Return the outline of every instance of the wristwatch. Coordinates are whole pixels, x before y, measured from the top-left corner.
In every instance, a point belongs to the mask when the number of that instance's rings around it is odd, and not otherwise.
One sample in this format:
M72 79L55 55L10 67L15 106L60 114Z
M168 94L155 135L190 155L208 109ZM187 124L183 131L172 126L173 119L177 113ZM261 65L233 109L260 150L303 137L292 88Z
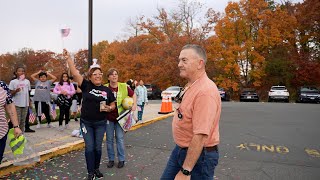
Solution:
M191 175L191 171L187 170L182 167L181 170L181 171L184 175L189 176Z
M14 128L19 128L19 125L15 126L12 127Z

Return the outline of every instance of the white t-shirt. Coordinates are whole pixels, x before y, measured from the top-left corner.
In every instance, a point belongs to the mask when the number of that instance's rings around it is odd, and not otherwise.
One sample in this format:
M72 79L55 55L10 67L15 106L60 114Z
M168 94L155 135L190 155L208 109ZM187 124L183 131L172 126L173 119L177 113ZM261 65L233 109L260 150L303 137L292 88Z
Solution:
M10 81L9 88L11 90L16 90L17 88L21 88L21 91L16 93L13 97L14 104L19 107L28 107L29 105L29 91L31 90L30 81L26 79L22 80L15 79Z

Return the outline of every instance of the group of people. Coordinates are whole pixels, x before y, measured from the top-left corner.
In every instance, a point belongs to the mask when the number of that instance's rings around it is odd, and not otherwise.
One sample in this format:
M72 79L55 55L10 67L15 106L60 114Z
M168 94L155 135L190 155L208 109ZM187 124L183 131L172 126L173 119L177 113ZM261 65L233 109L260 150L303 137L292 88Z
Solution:
M201 46L191 44L183 47L180 53L178 66L180 73L180 77L186 79L188 83L180 92L175 99L176 103L175 108L176 110L173 118L172 125L173 138L176 145L172 152L161 178L162 179L213 179L214 174L214 170L218 163L219 156L218 145L220 141L219 132L219 123L221 111L221 100L217 87L213 81L209 79L205 71L205 67L207 60L206 52ZM108 168L112 168L115 164L114 137L116 141L118 161L117 168L123 168L125 163L124 131L116 120L125 110L121 104L123 99L129 96L133 98L132 112L138 110L141 114L138 113L138 119L141 120L144 106L147 102L147 92L142 80L139 81L139 85L132 88L126 83L118 82L119 72L116 68L110 68L107 72L108 84L103 84L103 72L99 65L90 67L87 79L81 76L68 52L65 49L63 54L66 59L72 75L79 88L82 92L82 105L80 117L80 127L85 143L85 156L89 180L96 178L102 178L103 174L99 170L102 152L102 143L105 132L107 139ZM28 99L21 100L20 104L14 106L11 94L15 95L19 92L24 92L24 88L31 83L26 81L24 86L20 81L24 79L20 75L18 80L20 89L15 89L10 93L9 88L2 82L0 82L0 101L1 105L0 112L0 126L6 127L5 129L1 128L0 133L0 158L2 158L3 144L6 141L7 123L3 116L5 107L9 115L15 129L15 135L18 136L22 133L18 125L23 126L20 119L25 111L24 107L29 103ZM75 88L70 85L68 73L64 73L61 77L60 81L55 87L54 92L64 95L69 99L75 94ZM52 81L47 81L47 75L39 71L31 76L36 83L36 86L42 87L42 92L48 91ZM37 111L44 112L49 120L48 127L50 127L50 118L47 112L48 107L46 101L41 100L50 97L41 92L35 99L35 104ZM67 118L70 107L61 107L61 111ZM54 75L48 74L51 78L55 79ZM59 119L59 126L63 123ZM34 77L39 75L39 80ZM66 118L66 126L69 119ZM20 74L19 70L16 74Z
M121 102L128 96L133 98L133 104L131 108L132 111L136 111L138 106L140 112L144 103L147 103L147 94L146 89L143 85L143 80L140 86L132 88L126 83L122 83L118 81L119 77L119 71L114 68L110 68L107 72L107 84L103 84L103 74L101 68L96 64L91 66L88 73L87 79L83 78L79 73L74 64L68 52L64 49L64 55L67 61L70 71L82 92L82 105L80 119L80 127L85 143L85 153L88 175L88 179L101 178L104 176L99 170L102 151L102 143L104 134L106 133L107 139L107 150L108 160L107 167L111 168L115 166L114 138L116 141L117 155L118 159L117 168L123 168L125 164L125 158L124 131L118 122L117 118L123 113L126 112ZM143 86L144 88L143 95L139 89ZM142 120L142 113L141 116L139 120Z

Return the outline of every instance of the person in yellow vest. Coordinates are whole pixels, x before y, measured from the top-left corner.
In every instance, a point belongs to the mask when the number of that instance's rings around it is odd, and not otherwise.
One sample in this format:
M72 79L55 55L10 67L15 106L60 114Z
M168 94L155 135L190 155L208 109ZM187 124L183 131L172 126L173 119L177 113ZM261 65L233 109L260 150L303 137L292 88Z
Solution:
M117 107L114 110L107 114L106 132L107 136L107 152L109 161L107 165L108 168L113 168L115 159L114 146L114 134L116 137L116 141L118 160L119 161L117 167L120 168L124 167L125 159L124 133L125 133L121 127L118 123L116 119L124 110L121 104L123 99L129 96L133 98L134 105L133 103L132 111L135 111L137 106L136 101L136 96L133 91L126 83L122 83L118 82L118 75L119 71L114 68L110 68L107 73L109 83L105 85L110 88L114 95L116 99L116 103Z

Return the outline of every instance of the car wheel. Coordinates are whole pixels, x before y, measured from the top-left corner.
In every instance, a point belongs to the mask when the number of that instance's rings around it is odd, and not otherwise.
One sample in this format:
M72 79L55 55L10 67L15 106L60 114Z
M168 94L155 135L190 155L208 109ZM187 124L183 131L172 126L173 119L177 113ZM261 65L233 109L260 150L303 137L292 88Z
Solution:
M268 98L268 102L272 102L272 100L269 96Z

